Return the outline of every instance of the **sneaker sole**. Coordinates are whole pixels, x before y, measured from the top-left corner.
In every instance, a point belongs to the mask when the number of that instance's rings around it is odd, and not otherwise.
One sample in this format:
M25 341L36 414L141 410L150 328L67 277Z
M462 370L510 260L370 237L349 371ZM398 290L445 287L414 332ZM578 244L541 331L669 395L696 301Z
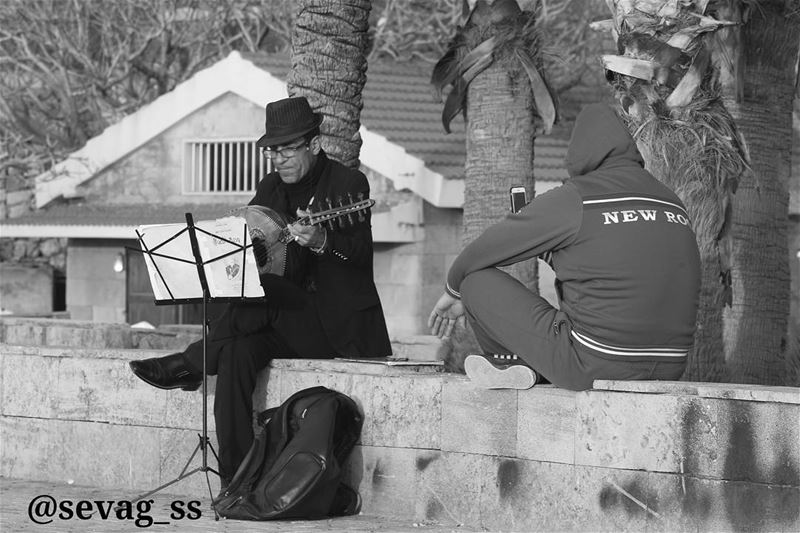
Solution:
M479 387L489 389L511 389L524 390L532 388L536 382L536 373L528 367L523 365L514 365L501 369L494 366L482 356L476 355L471 355L466 357L464 364L465 371L472 383Z

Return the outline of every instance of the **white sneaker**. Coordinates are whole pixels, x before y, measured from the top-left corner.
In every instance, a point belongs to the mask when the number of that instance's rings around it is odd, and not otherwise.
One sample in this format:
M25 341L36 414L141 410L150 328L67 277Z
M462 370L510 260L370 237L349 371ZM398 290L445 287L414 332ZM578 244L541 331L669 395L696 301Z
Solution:
M523 390L532 388L536 384L537 376L534 370L522 363L516 355L470 355L465 358L464 365L466 374L477 387L489 389L512 389Z

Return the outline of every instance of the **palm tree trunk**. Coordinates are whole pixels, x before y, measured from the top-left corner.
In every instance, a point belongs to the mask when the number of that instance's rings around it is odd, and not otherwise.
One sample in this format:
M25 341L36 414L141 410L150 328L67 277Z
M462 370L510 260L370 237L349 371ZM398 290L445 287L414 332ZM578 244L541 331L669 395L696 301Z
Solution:
M524 186L530 199L534 193L534 139L539 132L549 132L557 113L553 96L542 75L538 35L534 27L534 12L522 11L515 0L479 0L474 3L464 26L459 28L448 52L434 69L433 82L438 88L452 82L453 88L446 103L443 119L447 132L451 119L459 109L465 110L466 124L465 197L463 208L463 241L466 246L488 227L506 216L510 210L509 191L512 186ZM479 348L468 327L466 332L457 334L453 340L453 348L446 360L448 369L463 370L463 357ZM538 276L536 259L509 267L508 271L532 290L537 291Z
M726 85L726 104L750 147L754 179L742 181L734 199L732 265L733 305L725 314L726 361L732 379L738 382L781 385L789 374L786 360L787 334L790 288L788 245L788 183L791 170L792 108L800 49L800 2L793 0L764 0L752 8L741 31L741 87L734 86L735 76L723 78L732 81Z
M360 113L363 106L362 92L366 79L366 61L368 18L372 3L368 0L302 0L297 2L297 11L292 39L292 69L287 81L289 96L306 96L314 109L323 113L324 119L321 127L323 147L331 157L352 168L359 167L359 154L362 141L359 133L360 123Z
M513 186L525 186L530 199L534 191L534 121L531 113L532 92L525 79L525 73L512 65L497 60L492 65L474 79L470 85L467 98L467 118L465 177L465 196L463 210L463 241L465 245L472 241L491 225L503 219L509 212L509 189ZM512 272L522 282L536 290L536 261L530 261L513 267Z

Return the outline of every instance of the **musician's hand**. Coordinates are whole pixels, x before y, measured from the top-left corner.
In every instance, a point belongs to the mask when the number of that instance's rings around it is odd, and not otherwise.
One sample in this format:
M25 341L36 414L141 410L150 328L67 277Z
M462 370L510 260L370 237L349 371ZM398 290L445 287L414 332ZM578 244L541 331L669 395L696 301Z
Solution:
M312 248L318 248L322 246L325 241L325 230L319 226L294 223L288 226L290 233L294 239L300 246ZM309 212L298 208L297 213L298 218L302 218L309 215Z
M461 300L456 298L445 292L437 302L428 319L428 327L431 328L431 333L440 338L449 338L456 325L460 323L463 328L466 320L464 308Z

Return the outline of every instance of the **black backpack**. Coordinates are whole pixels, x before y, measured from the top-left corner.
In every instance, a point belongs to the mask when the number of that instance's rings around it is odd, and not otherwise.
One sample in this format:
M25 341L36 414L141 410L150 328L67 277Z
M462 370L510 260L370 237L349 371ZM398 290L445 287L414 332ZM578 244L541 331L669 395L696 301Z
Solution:
M359 438L364 419L353 400L344 394L320 386L301 390L293 395L277 408L271 408L259 415L259 424L263 427L238 469L228 488L212 505L219 515L227 518L251 520L270 520L296 518L313 519L358 513L359 498L357 493L342 483L342 466Z

